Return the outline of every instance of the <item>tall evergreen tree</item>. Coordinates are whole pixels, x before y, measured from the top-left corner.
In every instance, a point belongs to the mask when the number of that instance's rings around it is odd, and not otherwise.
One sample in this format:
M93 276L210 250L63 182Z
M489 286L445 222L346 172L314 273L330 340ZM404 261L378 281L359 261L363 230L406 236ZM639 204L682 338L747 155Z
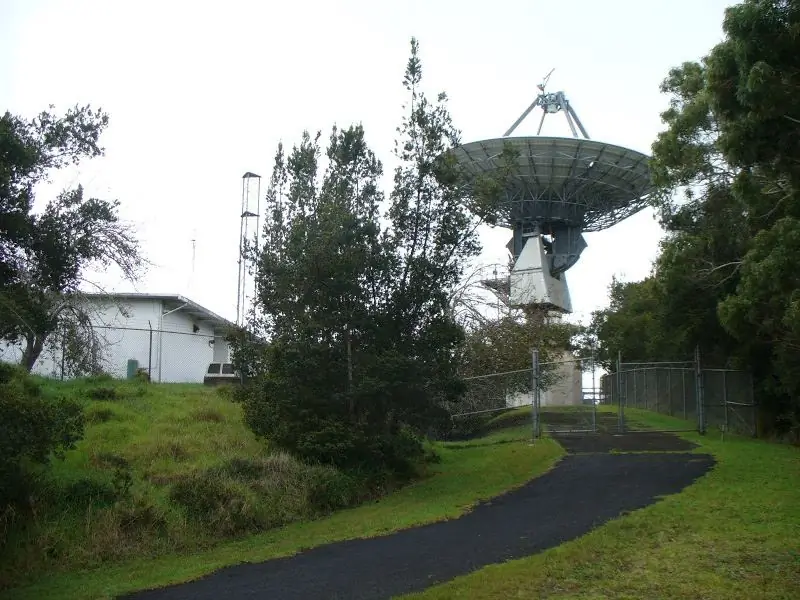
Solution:
M457 286L467 260L478 252L477 228L496 196L497 185L481 184L477 193L466 185L449 151L459 141L442 94L432 103L420 89L422 74L417 42L413 39L404 82L409 98L396 147L398 161L387 213L381 214L385 199L379 187L383 167L367 144L362 126L333 130L325 154L327 166L321 178L319 137L306 134L287 156L279 146L267 195L269 220L265 225L265 246L257 258L258 329L268 344L255 384L243 394L248 422L254 430L285 448L309 459L332 461L344 466L384 466L403 471L421 448L417 435L446 415L442 405L456 400L462 388L457 377L457 350L463 339L463 329L454 321L449 304L450 294ZM239 347L236 353L245 357L246 348Z

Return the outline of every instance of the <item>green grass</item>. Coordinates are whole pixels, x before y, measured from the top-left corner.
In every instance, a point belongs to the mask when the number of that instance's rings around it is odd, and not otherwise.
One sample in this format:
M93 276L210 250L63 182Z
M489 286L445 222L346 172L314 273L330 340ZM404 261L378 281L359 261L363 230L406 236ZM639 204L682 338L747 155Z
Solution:
M663 599L782 599L797 598L800 582L800 453L797 449L744 438L709 432L705 437L691 433L683 436L701 445L695 452L713 454L718 462L715 469L678 495L666 497L661 502L613 521L580 538L531 557L489 567L407 598L430 600L460 598L500 599L529 598L597 599L602 598ZM680 427L680 420L639 410L627 410L628 417L654 428Z
M35 581L0 594L4 598L43 600L49 598L92 599L106 598L136 590L167 585L196 578L228 565L244 562L254 562L292 554L307 548L335 541L380 535L417 525L456 517L468 511L475 503L514 488L552 467L564 452L553 440L543 440L531 446L528 426L493 431L489 436L460 443L435 444L441 461L431 466L429 476L375 502L335 513L325 518L295 523L270 531L191 552L184 550L165 555L144 555L140 559L119 561L81 570L73 568L39 575ZM101 404L120 416L102 423L117 423L118 431L111 427L92 433L92 441L83 446L60 468L68 471L84 464L94 442L107 450L128 448L138 468L159 477L177 476L186 465L207 466L218 458L206 455L195 436L180 432L178 442L188 453L180 459L171 458L170 437L148 435L159 427L168 428L177 422L187 426L185 405L191 411L221 411L228 426L243 427L238 407L202 388L190 386L182 390L183 400L166 392L157 398L130 400L145 405L135 409L117 401ZM264 449L242 428L236 433L223 434L212 428L221 422L204 420L197 424L208 448L222 446L214 436L223 435L242 453L263 453ZM150 449L144 452L137 447L143 443Z
M84 439L61 460L53 460L52 468L34 496L32 518L17 520L0 557L0 588L16 585L59 570L72 571L137 557L194 551L216 545L220 540L320 515L328 510L315 504L320 483L338 475L332 468L306 466L288 456L273 452L243 424L241 407L220 390L199 385L157 384L104 380L44 381L43 386L83 402L87 423ZM129 492L122 491L120 472L129 474ZM213 495L215 504L209 506L207 499Z

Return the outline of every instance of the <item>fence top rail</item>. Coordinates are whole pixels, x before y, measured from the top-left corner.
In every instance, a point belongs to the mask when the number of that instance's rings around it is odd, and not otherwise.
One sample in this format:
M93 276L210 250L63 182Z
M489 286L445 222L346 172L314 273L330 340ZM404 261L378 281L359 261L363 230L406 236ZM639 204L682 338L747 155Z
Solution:
M618 371L610 372L614 375L618 373L622 374L633 373L638 373L648 371L685 371L694 372L694 369L689 367L651 367L649 368L644 368L630 369Z
M611 371L606 374L611 375L633 373L648 371L688 371L693 372L695 371L694 367L676 367L655 366L651 367L646 367L630 369L625 369L618 371ZM713 372L734 373L749 374L749 371L743 370L723 368L710 368L702 367L701 372ZM628 363L626 366L630 365L632 363Z
M510 411L514 410L518 408L527 407L531 406L531 404L523 404L523 405L512 407L501 407L461 413L457 413L451 414L451 418L467 416L492 412L506 411Z
M528 373L532 372L532 368L523 369L510 371L491 373L490 374L478 375L465 377L461 378L466 381L469 380L482 379L501 376L506 375L518 374L523 373Z
M587 363L592 360L589 358L575 358L571 359L551 361L545 361L537 363L541 366L542 365L568 364L573 363L582 363L586 362Z
M659 365L673 365L690 364L694 364L694 361L663 361L657 362L621 362L620 364L624 366Z

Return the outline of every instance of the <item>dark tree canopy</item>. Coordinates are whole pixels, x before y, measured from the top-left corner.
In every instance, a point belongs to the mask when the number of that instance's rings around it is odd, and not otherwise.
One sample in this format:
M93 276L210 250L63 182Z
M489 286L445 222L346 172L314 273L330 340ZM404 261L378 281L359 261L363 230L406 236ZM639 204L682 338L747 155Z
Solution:
M248 421L253 429L275 443L308 459L334 462L344 467L379 467L402 472L422 447L416 436L445 419L444 404L458 402L462 386L458 377L459 351L465 334L454 318L451 302L469 260L479 252L477 230L499 186L487 180L478 195L468 195L458 167L447 151L458 143L458 132L451 122L444 93L431 100L421 91L422 69L415 40L403 82L409 97L398 133L392 191L386 197L379 187L383 166L369 147L362 127L334 128L324 151L320 146L321 135L304 134L299 144L288 151L279 145L266 197L268 218L264 228L264 247L257 256L257 307L252 326L269 345L259 358L243 343L237 347L240 364L257 383L243 395Z
M684 64L670 72L661 89L670 96L670 107L662 116L667 127L653 146L652 166L658 191L654 199L667 234L651 277L641 283L612 284L612 305L596 315L594 324L607 356L620 350L630 359L686 360L695 344L700 346L708 362L751 369L756 378L758 395L766 423L780 431L800 431L800 361L797 357L800 346L800 282L796 267L800 235L800 4L794 0L747 0L727 10L724 21L725 38L700 62Z
M34 211L35 189L53 171L103 154L98 139L108 123L108 115L87 106L70 109L62 118L46 112L29 121L7 113L0 119L0 334L1 339L23 342L22 364L28 371L32 368L47 343L54 343L54 333L59 332L59 342L72 349L69 367L81 371L99 368L100 342L91 327L89 314L78 290L89 267L116 265L128 279L135 278L143 264L135 237L128 226L118 219L118 202L85 197L82 186L65 190L47 202L42 210Z

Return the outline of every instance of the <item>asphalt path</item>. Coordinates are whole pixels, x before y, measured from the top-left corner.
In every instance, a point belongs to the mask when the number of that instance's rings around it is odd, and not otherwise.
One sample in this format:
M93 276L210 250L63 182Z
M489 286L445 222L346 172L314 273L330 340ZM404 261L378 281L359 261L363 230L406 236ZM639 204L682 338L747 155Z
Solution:
M528 556L578 537L616 517L654 503L662 496L678 493L708 471L714 465L711 456L684 452L693 445L670 434L626 434L623 449L648 451L643 454L610 454L610 450L620 449L619 436L556 436L569 453L551 470L518 489L481 504L458 519L434 523L374 538L343 541L314 548L292 556L259 563L233 565L191 582L136 593L125 598L140 600L209 600L230 599L311 600L320 599L377 600L421 590L488 565Z

